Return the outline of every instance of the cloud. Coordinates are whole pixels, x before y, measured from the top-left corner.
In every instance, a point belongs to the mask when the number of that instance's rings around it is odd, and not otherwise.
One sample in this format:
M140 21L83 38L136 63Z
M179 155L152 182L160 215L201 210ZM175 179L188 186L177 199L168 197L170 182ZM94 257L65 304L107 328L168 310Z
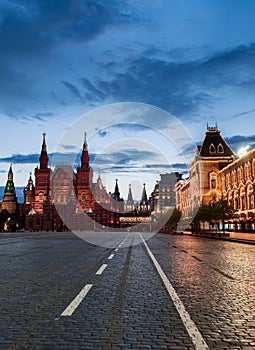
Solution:
M82 96L82 95L78 88L73 84L67 81L62 81L62 82L66 88L70 91L73 96L77 98L79 102L84 102L82 103L86 102L84 100L84 96Z
M251 148L255 148L255 135L243 136L239 135L235 135L230 137L225 137L225 139L226 141L236 154L238 150L238 149L247 145L251 146L249 147Z
M69 145L61 144L58 146L60 146L64 149L68 151L73 150L77 150L77 146L73 145Z
M94 101L108 100L142 102L154 105L167 110L176 115L186 117L190 114L196 114L205 105L213 105L216 99L221 97L219 91L224 91L227 89L240 90L244 92L248 83L252 84L255 71L254 62L255 48L255 44L238 46L234 48L222 51L208 57L186 61L177 59L174 61L170 51L168 57L166 53L164 58L153 55L153 50L149 55L144 52L139 53L133 58L128 57L122 66L121 73L113 60L112 64L107 63L107 70L111 69L111 78L106 79L86 80L86 84L82 84L83 92L89 94Z
M255 112L255 109L252 109L250 110L238 113L232 116L231 118L237 118L250 114Z
M132 13L124 10L124 5L121 6L118 1L114 1L106 2L98 0L85 0L81 2L74 0L58 0L54 1L48 0L29 1L21 0L13 0L9 2L3 2L0 7L1 20L0 25L0 42L1 40L0 55L6 57L14 54L29 57L48 53L54 48L59 46L61 41L87 42L104 32L107 28L111 26L124 24L136 20L136 16ZM126 8L130 6L126 4Z
M34 154L23 155L19 154L13 154L13 155L8 157L0 158L0 163L5 163L24 164L34 164L39 162L39 154L36 153Z

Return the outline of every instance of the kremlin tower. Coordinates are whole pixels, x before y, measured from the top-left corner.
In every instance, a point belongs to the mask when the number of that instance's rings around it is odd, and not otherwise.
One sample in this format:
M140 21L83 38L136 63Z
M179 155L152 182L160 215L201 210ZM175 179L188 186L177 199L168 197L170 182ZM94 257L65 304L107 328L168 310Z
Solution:
M1 210L6 209L10 215L17 212L17 198L14 184L13 180L13 176L12 165L10 165L10 168L8 174L8 179L5 188L4 194L3 196Z

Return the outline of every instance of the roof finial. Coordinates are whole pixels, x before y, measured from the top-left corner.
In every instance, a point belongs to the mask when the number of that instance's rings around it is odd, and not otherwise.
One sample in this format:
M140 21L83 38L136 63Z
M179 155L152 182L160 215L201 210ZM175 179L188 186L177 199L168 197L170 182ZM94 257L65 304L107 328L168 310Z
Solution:
M85 130L84 135L84 149L87 150L87 133Z

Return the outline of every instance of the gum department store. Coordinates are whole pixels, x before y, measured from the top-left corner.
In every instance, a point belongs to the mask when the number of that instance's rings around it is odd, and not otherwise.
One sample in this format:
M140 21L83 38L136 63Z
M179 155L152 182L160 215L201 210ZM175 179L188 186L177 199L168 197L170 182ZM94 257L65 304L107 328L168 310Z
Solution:
M168 187L160 191L160 181L156 184L149 201L144 186L140 203L135 206L130 187L127 202L121 199L117 181L114 193L108 194L99 175L96 183L93 183L93 170L90 166L90 160L86 136L84 141L80 165L75 173L70 165L56 166L53 173L48 164L48 157L44 133L41 152L39 160L39 167L35 167L35 185L33 181L31 175L24 190L24 203L17 203L17 199L13 179L12 167L10 167L0 210L6 209L10 214L17 213L20 219L20 226L29 231L75 229L95 228L97 223L105 227L124 227L133 224L149 224L152 220L170 207L166 205L162 207L167 190L173 198L173 188L175 192L175 201L171 198L171 206L176 205L177 209L181 210L183 218L189 217L194 209L202 203L208 204L214 198L226 198L235 211L235 217L228 224L227 229L243 231L255 231L255 149L251 150L242 156L237 157L222 136L217 126L213 127L208 126L202 144L196 147L195 157L190 164L188 180L181 179L180 174L175 173L174 180ZM162 180L167 175L161 175ZM158 210L160 202L160 211Z

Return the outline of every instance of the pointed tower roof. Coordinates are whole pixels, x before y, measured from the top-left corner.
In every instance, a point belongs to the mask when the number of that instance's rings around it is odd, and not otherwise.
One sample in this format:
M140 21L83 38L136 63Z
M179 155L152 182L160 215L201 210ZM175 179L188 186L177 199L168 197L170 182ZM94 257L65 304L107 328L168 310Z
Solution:
M102 180L100 174L99 175L97 179L97 184L98 188L102 189L103 187Z
M132 190L131 189L131 184L129 184L129 190L128 195L127 202L133 202Z
M144 182L143 187L144 185L141 199L140 204L148 204L148 200L146 191L145 186L146 185Z
M85 131L84 134L84 140L82 153L81 158L81 167L84 168L88 168L89 166L90 159L88 151L87 137L87 133Z
M40 163L40 168L43 169L47 168L48 166L48 162L49 160L47 152L45 137L46 137L46 133L43 133L43 141L42 145L41 154L39 159Z
M217 123L215 127L211 127L207 125L207 130L205 133L205 137L201 145L197 147L197 151L201 157L226 157L235 156L234 152L232 150L225 140L223 138L221 135L217 125Z
M26 185L25 190L34 190L34 186L32 178L32 174L30 171L30 176L28 180L27 187Z
M8 173L8 178L5 188L5 194L9 193L10 194L15 194L16 197L15 190L15 188L13 180L13 176L12 165L11 163Z
M118 179L116 179L115 190L113 194L113 198L117 201L120 201L120 194L118 184Z

